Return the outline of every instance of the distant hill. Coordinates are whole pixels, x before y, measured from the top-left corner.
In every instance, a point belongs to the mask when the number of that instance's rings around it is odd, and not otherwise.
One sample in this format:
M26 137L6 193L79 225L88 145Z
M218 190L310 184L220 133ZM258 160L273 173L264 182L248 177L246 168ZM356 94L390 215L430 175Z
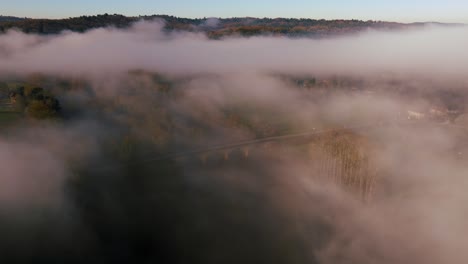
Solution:
M17 28L27 33L48 34L57 34L65 30L77 32L84 32L91 29L112 26L120 28L124 28L128 27L133 23L140 20L164 20L166 23L165 29L168 31L179 31L202 32L212 39L219 39L230 36L241 36L246 37L264 35L272 35L294 37L323 37L355 33L370 29L381 30L399 30L416 27L419 27L435 23L417 23L407 24L391 22L375 21L348 20L300 19L276 18L253 18L249 17L239 18L227 18L223 19L213 18L203 18L197 19L181 18L173 16L161 15L131 17L115 14L113 15L106 14L95 16L86 16L64 19L25 19L13 18L0 20L0 33L5 32L12 28Z
M127 17L120 15L107 15L90 16L83 16L74 18L62 19L27 19L16 21L0 22L0 33L16 27L26 33L49 34L57 34L65 30L77 32L84 32L88 30L96 28L113 26L120 27L127 27L131 25L131 23L138 21L138 19L133 17Z
M0 23L3 22L12 22L24 20L24 18L15 17L9 16L1 16L0 14Z

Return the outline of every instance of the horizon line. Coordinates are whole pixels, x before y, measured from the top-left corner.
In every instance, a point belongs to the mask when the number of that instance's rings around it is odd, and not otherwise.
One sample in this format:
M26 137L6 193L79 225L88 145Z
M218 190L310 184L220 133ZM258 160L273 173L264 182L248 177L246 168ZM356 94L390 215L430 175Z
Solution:
M299 20L303 19L314 20L324 20L328 21L341 20L349 20L381 22L396 23L404 24L427 23L455 24L468 24L465 22L452 22L430 21L431 20L423 21L415 21L407 22L409 21L387 20L368 19L358 18L323 18L301 17L285 17L251 16L205 16L201 17L189 16L180 16L169 14L165 14L127 15L120 13L101 13L97 14L87 14L79 15L64 17L34 17L11 15L4 15L0 14L0 17L11 17L23 19L34 19L57 20L68 19L73 18L77 18L85 16L89 16L120 15L126 17L140 17L163 16L170 16L178 18L195 19L199 19L201 20L210 18L223 19L243 18L264 19L295 19Z

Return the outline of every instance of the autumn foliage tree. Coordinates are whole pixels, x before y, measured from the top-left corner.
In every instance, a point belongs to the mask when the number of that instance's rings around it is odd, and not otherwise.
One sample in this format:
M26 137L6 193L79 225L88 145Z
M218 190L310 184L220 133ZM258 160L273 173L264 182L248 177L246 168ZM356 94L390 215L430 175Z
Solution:
M26 89L24 87L20 87L10 93L10 99L15 106L18 111L24 111L25 114L31 118L40 119L58 118L60 115L60 111L61 109L59 101L52 95L43 89L44 88L37 87Z

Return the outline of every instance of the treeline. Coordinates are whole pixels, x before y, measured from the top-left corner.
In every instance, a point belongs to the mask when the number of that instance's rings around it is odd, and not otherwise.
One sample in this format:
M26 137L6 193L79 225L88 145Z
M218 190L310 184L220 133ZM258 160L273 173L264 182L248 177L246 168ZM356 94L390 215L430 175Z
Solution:
M153 20L162 20L166 22L165 29L169 31L179 31L202 32L206 33L210 38L217 39L229 36L246 36L244 37L263 35L281 35L293 37L298 36L305 36L316 37L333 35L354 33L368 29L391 30L404 29L410 27L421 26L425 23L404 24L400 23L376 21L346 20L303 19L271 18L228 18L224 19L208 18L191 19L165 15L159 15L131 17L115 14L111 15L106 14L94 16L85 16L63 19L3 19L0 16L0 33L16 28L26 33L49 34L57 34L66 30L77 32L84 32L92 29L111 26L121 28L129 27L132 23L142 20L152 21Z
M130 26L132 22L137 22L137 18L126 17L121 15L109 15L90 16L85 16L63 19L27 19L16 21L0 22L0 32L5 32L14 28L18 29L26 33L49 34L57 34L63 31L67 30L75 32L84 32L96 28L113 26L122 28Z
M10 16L4 16L0 15L0 22L11 22L24 20L26 18L22 18Z
M265 18L260 19L254 18L233 18L220 21L222 25L217 29L207 31L209 37L214 38L220 38L233 35L247 36L268 35L282 35L292 37L303 37L301 36L316 37L354 33L369 29L391 30L400 29L404 29L412 25L389 22L372 21L350 20L298 19L276 18L275 19Z

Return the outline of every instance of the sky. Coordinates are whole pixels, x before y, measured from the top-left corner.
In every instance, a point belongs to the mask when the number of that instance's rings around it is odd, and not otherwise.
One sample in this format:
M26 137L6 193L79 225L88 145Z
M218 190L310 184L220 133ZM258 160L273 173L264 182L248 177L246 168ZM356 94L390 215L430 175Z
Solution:
M329 19L347 19L380 20L403 22L425 22L429 21L446 22L457 22L468 23L468 0L345 0L249 0L237 0L233 1L213 0L98 0L76 0L72 1L60 0L0 0L0 15L7 15L38 18L61 18L85 15L93 15L107 13L111 14L115 13L134 16L140 15L163 14L173 15L181 17L193 17L197 18L208 17L279 17Z

